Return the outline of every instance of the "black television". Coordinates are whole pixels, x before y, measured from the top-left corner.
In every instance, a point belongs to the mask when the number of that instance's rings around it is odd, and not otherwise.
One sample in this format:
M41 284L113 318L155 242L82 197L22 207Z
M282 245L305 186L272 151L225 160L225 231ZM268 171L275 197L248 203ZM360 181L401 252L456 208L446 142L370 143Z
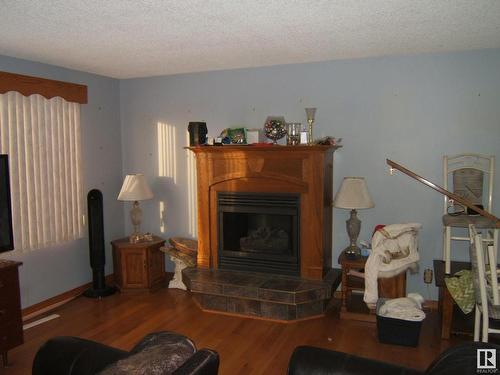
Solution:
M0 157L0 252L10 251L14 249L14 245L12 225L11 198L10 191L9 166L8 155L1 154Z

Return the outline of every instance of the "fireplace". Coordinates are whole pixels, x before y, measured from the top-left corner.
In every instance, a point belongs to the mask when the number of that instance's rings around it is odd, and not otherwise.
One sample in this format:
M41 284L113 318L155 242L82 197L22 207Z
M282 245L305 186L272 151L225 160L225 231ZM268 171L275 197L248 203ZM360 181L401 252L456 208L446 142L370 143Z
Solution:
M332 209L333 155L338 146L313 145L309 146L255 146L192 147L188 149L196 154L198 201L198 242L197 267L183 269L183 280L203 310L270 319L274 321L292 321L324 315L328 302L341 281L341 270L332 267Z
M250 146L196 147L188 148L196 154L198 201L198 244L197 267L216 270L221 269L265 271L298 276L307 279L322 280L332 267L332 215L333 153L340 146ZM222 226L231 226L230 231L222 233L219 224L222 219ZM260 236L276 239L274 244L264 241ZM283 215L285 224L276 224ZM252 227L250 232L246 226L247 221ZM235 201L236 207L230 208ZM258 224L267 221L265 225Z
M263 272L299 276L300 272L299 232L300 216L300 194L220 192L217 195L218 219L218 260L219 268L234 270Z

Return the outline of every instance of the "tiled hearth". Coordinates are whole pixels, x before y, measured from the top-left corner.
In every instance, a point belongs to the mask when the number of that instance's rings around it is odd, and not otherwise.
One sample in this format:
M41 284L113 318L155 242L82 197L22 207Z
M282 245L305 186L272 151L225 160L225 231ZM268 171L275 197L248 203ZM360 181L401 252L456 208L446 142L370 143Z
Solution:
M323 280L308 280L297 277L248 272L193 268L185 268L183 272L183 280L195 297L202 310L221 312L282 321L290 321L315 317L323 315L327 304L340 282L340 269L331 269Z
M338 146L311 145L307 146L255 146L193 147L189 149L196 154L198 201L198 242L197 267L183 270L183 281L196 298L201 308L205 310L283 321L293 321L323 315L333 292L340 284L340 270L332 268L332 217L333 155Z

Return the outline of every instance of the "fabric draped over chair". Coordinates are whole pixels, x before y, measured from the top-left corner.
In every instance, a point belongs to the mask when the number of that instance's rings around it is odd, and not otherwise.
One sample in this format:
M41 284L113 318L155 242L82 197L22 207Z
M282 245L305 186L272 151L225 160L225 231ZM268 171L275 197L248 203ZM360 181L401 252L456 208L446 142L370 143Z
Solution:
M419 260L419 256L417 246L417 235L422 226L420 223L407 223L405 224L396 224L388 225L376 231L372 239L372 251L366 262L365 269L365 283L364 302L370 305L376 304L378 299L378 278L385 278L394 276L406 271L408 268L416 268Z

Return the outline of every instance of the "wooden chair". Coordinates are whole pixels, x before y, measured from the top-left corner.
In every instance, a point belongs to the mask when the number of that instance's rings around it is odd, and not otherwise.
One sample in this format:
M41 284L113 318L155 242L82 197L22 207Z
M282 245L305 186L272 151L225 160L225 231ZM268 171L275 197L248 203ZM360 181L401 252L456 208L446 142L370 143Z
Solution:
M494 303L494 294L499 295L498 284L495 288L492 284L492 279L497 280L498 276L497 264L491 262L493 254L491 246L487 246L487 250L485 250L485 244L480 233L477 232L475 226L470 224L469 231L471 235L470 252L471 267L473 278L476 304L475 309L474 341L480 341L480 337L483 342L488 342L489 333L500 333L500 329L495 329L490 326L490 319L500 319L500 305ZM487 257L484 256L488 253Z
M453 156L443 156L443 167L444 189L451 190L456 194L466 199L475 205L482 205L487 211L492 212L492 201L494 174L494 166L495 160L494 156L486 156L475 154L462 154ZM455 202L444 195L443 219L444 242L443 247L443 258L445 262L445 273L450 274L451 250L452 241L472 241L471 233L467 236L453 235L452 230L458 228L467 229L470 223L478 229L488 230L482 235L482 240L486 243L493 246L493 253L497 258L499 229L495 228L496 223L483 216L467 213L465 208L463 214L454 215L447 212L451 207L455 206Z

